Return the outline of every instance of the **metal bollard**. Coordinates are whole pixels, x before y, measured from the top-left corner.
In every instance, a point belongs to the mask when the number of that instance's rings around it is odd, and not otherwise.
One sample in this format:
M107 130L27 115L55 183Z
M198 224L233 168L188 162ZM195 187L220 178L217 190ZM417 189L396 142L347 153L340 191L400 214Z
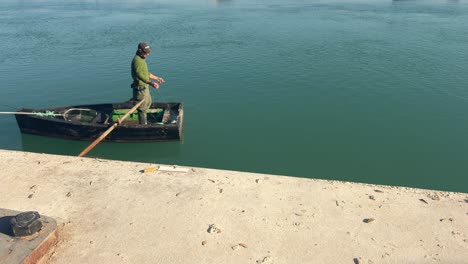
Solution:
M10 224L13 231L14 236L17 237L29 236L41 230L42 226L42 222L41 222L39 213L35 211L24 212L19 214L15 216L10 220Z

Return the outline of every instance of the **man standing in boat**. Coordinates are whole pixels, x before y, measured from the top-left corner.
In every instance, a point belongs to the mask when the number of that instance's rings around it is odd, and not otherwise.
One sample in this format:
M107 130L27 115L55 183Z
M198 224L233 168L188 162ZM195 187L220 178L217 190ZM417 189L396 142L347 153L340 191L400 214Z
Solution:
M160 77L156 76L149 72L147 64L145 60L151 52L151 50L148 44L144 42L140 42L138 46L137 52L132 61L131 68L131 73L133 80L133 82L131 86L133 90L133 96L132 100L137 101L145 100L142 104L138 109L139 119L139 124L147 124L147 113L152 103L151 95L149 89L150 85L156 89L159 89L159 84L164 83L164 79Z

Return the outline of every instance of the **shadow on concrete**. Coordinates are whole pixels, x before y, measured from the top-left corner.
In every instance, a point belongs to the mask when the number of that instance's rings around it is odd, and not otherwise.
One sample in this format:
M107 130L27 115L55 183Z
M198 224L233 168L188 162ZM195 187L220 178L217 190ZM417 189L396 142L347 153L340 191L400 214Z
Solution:
M14 217L12 216L3 216L5 217L0 217L0 233L10 236L14 236L10 223L10 220Z

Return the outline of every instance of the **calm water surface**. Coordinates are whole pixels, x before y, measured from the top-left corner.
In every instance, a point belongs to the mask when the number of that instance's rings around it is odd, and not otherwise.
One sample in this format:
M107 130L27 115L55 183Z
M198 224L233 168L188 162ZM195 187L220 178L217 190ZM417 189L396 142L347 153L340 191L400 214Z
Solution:
M151 71L166 78L159 92L152 91L156 100L185 102L185 139L181 142L138 144L102 143L88 155L93 157L206 167L317 178L468 192L468 1L395 1L243 0L219 1L197 0L109 1L7 0L0 3L0 111L10 111L24 107L41 107L125 101L131 97L129 66L138 42L149 41L154 50L148 61ZM20 134L14 116L2 115L0 119L0 148L71 155L77 155L88 143Z

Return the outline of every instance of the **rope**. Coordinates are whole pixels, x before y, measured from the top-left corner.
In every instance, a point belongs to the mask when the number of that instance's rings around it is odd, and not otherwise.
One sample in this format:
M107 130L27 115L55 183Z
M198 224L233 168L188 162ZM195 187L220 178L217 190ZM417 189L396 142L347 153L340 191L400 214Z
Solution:
M29 115L36 115L44 117L45 116L61 116L64 114L55 114L55 112L53 111L46 111L45 113L37 112L0 112L0 114L12 114Z
M71 108L67 110L62 114L58 113L53 112L55 111L36 112L0 112L0 114L11 114L30 115L34 115L42 117L48 117L59 116L63 116L65 120L66 118L67 120L67 116L70 111L93 111L92 109L78 108Z

